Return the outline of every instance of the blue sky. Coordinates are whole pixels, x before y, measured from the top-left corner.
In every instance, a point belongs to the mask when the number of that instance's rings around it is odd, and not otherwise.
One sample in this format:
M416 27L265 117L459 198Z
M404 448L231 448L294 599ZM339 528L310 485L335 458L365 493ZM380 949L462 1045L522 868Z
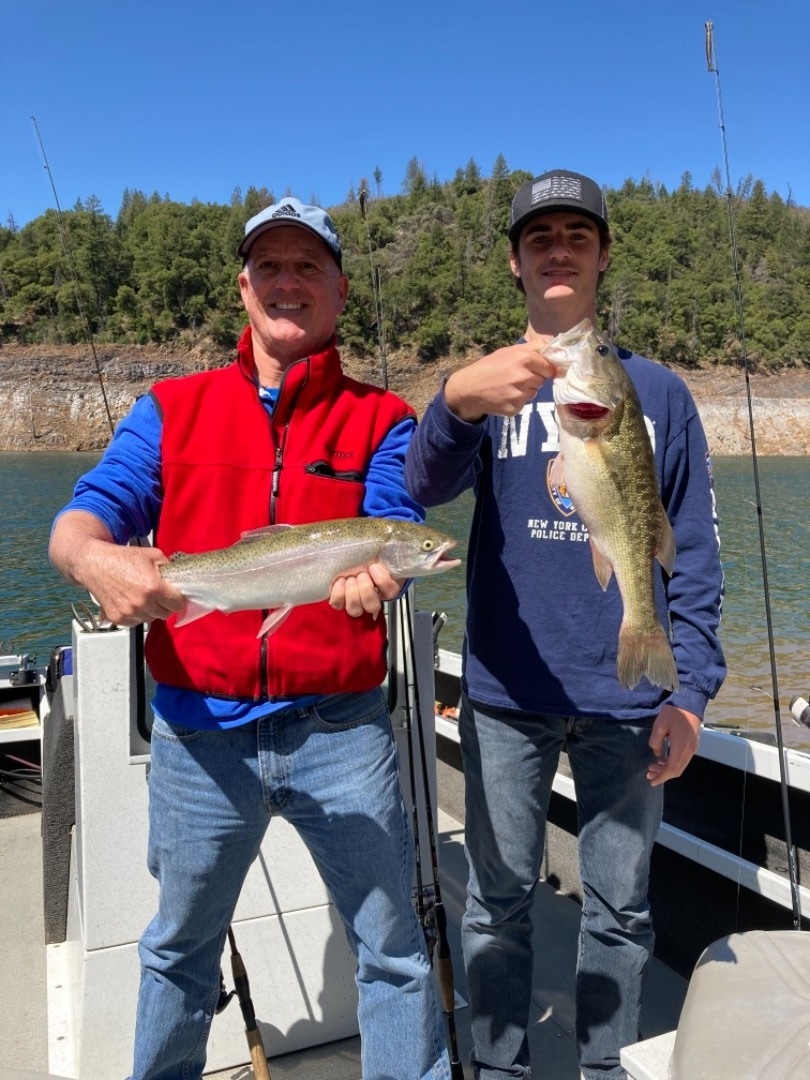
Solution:
M0 223L24 224L55 205L30 116L36 117L62 209L94 194L114 218L126 187L179 200L227 203L236 187L261 186L333 206L379 166L383 195L400 193L408 160L417 157L429 176L447 180L472 157L487 176L500 153L510 166L537 173L559 165L584 172L610 187L646 177L674 189L686 169L701 188L723 162L715 78L705 67L704 22L714 22L732 185L749 174L800 205L810 206L810 3L806 0L535 0L424 0L295 4L170 0L5 0L0 36Z

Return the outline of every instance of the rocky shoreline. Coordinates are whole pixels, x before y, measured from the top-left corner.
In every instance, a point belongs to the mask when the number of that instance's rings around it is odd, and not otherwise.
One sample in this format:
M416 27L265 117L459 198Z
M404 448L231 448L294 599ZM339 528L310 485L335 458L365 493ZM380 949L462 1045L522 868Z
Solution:
M101 450L110 439L110 417L115 424L156 380L226 363L229 356L197 349L181 352L136 346L102 346L93 351L86 346L34 346L0 345L0 392L4 406L0 412L0 452ZM749 379L757 452L764 456L798 456L810 454L810 364L801 369L789 369L772 375L752 374ZM693 393L706 430L711 452L717 456L750 454L751 446L747 382L743 372L730 368L714 368L680 372ZM426 364L413 357L393 355L388 362L389 386L412 403L421 415L443 377L464 361L450 360ZM373 362L346 358L346 368L354 377L380 382L379 370ZM96 366L102 371L103 395Z

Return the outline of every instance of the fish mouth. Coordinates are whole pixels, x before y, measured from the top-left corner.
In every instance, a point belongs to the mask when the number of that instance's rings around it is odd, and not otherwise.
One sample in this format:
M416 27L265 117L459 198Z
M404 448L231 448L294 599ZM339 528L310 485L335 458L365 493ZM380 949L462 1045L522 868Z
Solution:
M565 407L578 419L585 421L592 421L602 419L610 413L611 409L603 405L589 402L578 402L576 403L567 403Z
M441 543L427 565L431 573L436 573L454 568L460 564L461 560L457 558L447 558L446 553L456 547L457 543L454 539Z

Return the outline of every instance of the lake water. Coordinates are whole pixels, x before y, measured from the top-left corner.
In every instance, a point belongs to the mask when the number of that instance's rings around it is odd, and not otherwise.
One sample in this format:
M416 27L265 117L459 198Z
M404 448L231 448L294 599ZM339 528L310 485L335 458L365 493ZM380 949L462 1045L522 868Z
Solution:
M5 525L0 537L0 651L31 652L44 664L53 648L69 641L72 602L87 599L85 591L68 586L47 562L47 540L53 516L70 497L75 480L98 460L98 454L0 454L0 487ZM729 676L716 701L710 704L705 721L719 727L772 733L776 723L764 601L763 575L751 461L747 458L719 458L714 461L726 590L721 634L729 666ZM810 697L810 464L810 458L762 458L759 465L767 567L782 728L785 745L810 750L810 731L792 721L788 703L793 696ZM465 602L463 569L416 583L417 607L447 612L448 620L439 640L444 649L460 650L464 627ZM469 493L448 506L429 511L429 521L458 538L461 557L466 558L466 544L473 502Z

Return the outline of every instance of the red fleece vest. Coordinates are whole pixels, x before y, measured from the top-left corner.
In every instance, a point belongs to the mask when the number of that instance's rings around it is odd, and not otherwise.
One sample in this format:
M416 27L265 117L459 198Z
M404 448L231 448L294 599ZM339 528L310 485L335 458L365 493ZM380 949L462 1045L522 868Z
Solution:
M271 421L259 398L253 376L252 345L249 328L240 339L238 361L229 367L157 383L152 391L163 417L161 452L164 499L155 543L167 556L178 550L193 553L230 545L245 531L276 523L295 524L360 515L369 460L393 426L414 411L394 394L345 377L335 346L292 365L285 373ZM386 674L386 621L334 611L325 601L298 607L273 635L256 638L263 616L259 611L212 614L177 629L174 619L153 622L147 635L146 658L156 681L220 696L252 700L315 693L358 692L380 685Z

